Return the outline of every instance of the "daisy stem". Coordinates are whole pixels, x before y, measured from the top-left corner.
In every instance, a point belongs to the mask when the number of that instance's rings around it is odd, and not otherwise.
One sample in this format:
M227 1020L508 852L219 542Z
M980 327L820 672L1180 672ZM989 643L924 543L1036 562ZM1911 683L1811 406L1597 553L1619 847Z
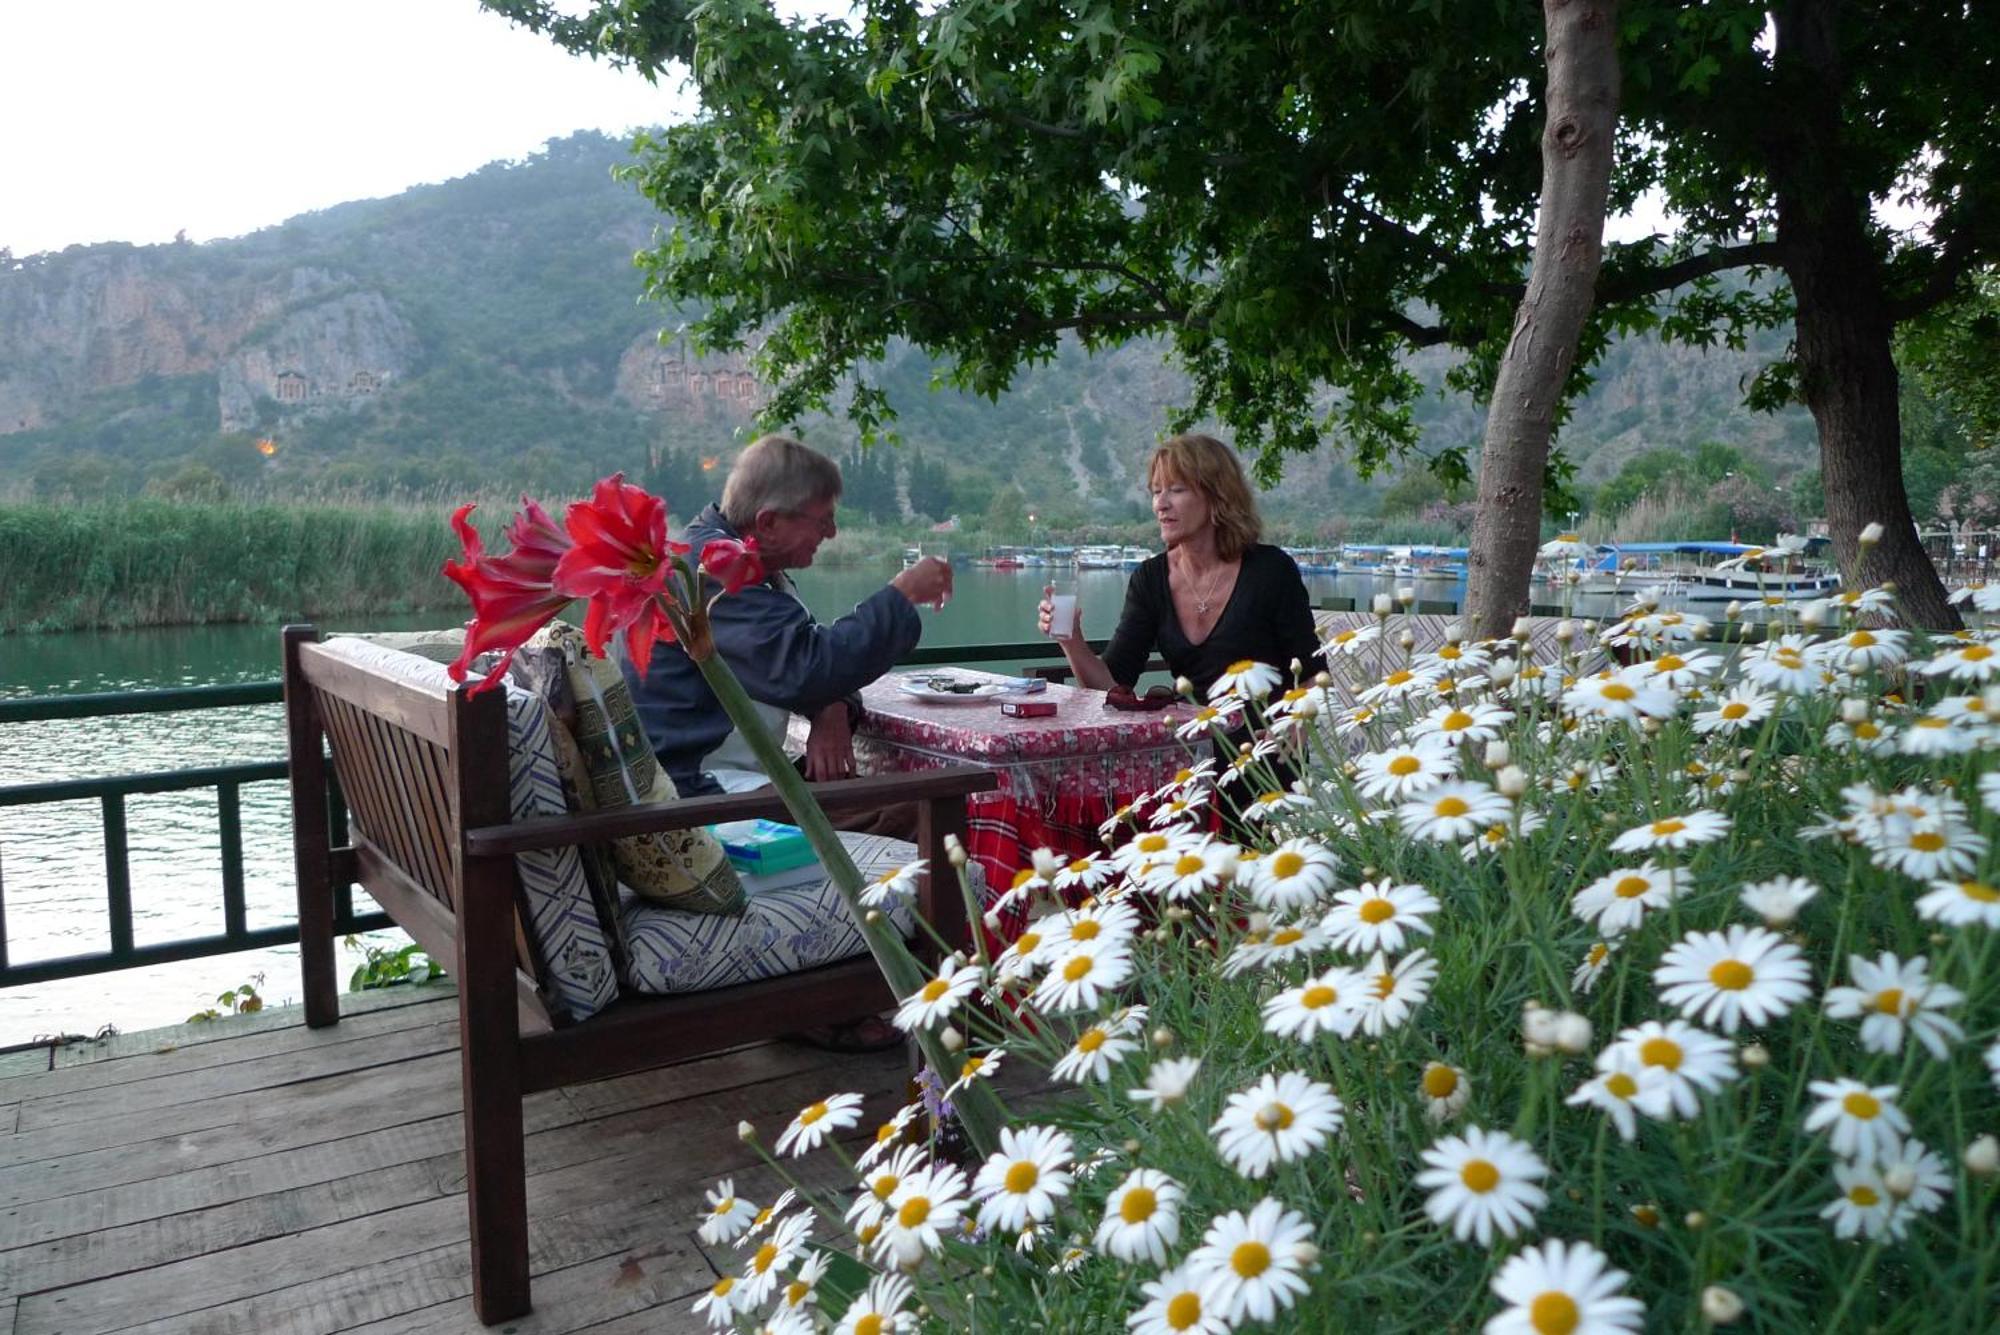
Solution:
M1881 1250L1881 1241L1873 1241L1868 1246L1850 1281L1845 1288L1839 1303L1824 1328L1831 1335L1839 1330L1842 1320L1858 1295Z

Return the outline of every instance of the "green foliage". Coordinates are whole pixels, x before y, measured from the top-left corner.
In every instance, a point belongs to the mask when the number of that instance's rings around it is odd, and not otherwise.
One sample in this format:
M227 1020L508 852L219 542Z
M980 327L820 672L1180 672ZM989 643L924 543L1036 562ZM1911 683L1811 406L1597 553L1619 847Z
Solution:
M355 968L350 978L349 991L358 992L400 985L420 986L446 977L443 967L434 962L415 942L398 948L371 945L364 947L364 961ZM344 943L351 949L362 946L358 938L348 936Z
M187 1023L206 1023L215 1021L229 1015L247 1015L262 1011L264 1004L260 991L265 981L265 975L259 971L244 982L218 995L214 1004L190 1015Z
M444 558L458 554L443 505L402 507L331 504L266 505L144 498L68 505L0 504L0 632L310 618L347 614L378 614L450 605L457 590L436 576Z

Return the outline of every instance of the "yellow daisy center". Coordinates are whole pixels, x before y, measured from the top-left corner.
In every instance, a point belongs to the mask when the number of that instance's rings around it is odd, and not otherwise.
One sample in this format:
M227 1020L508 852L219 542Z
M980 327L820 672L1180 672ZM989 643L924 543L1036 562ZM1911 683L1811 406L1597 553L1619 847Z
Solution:
M1300 998L1300 1003L1303 1008L1310 1010L1317 1010L1335 1003L1338 998L1337 989L1321 984L1316 984L1305 989Z
M1462 1166L1460 1174L1462 1182L1472 1192L1483 1195L1494 1189L1500 1183L1500 1174L1496 1166L1484 1159L1470 1159Z
M1614 886L1614 894L1619 898L1630 899L1642 896L1652 888L1650 879L1639 876L1627 876L1620 879Z
M923 1000L928 1003L934 1003L946 995L950 989L950 985L945 979L935 978L926 983L920 994Z
M900 1227L907 1229L918 1228L924 1224L931 1210L931 1204L926 1196L913 1196L900 1207L897 1214L897 1221Z
M1359 907L1358 916L1366 924L1377 925L1394 917L1396 912L1393 903L1387 899L1375 898L1363 902Z
M713 1285L711 1292L718 1298L725 1298L735 1286L735 1276L724 1276Z
M1655 660L1653 666L1655 671L1659 673L1671 672L1684 668L1686 664L1685 660L1674 654L1665 654Z
M1066 869L1071 873L1080 875L1089 871L1093 865L1088 858L1080 858L1069 863Z
M886 1328L883 1317L877 1313L870 1312L862 1316L855 1324L855 1335L882 1335Z
M783 1297L785 1305L789 1307L798 1307L812 1291L811 1285L801 1281L795 1280L787 1284Z
M1687 828L1685 822L1677 818L1669 818L1653 822L1650 827L1651 833L1657 837L1668 837L1683 832Z
M1937 852L1945 846L1946 840L1942 834L1934 831L1918 831L1911 836L1910 845L1915 850L1925 852Z
M1135 844L1142 854L1153 854L1165 851L1168 846L1168 841L1166 835L1156 834L1147 834L1139 837Z
M1042 939L1040 933L1029 931L1017 938L1013 948L1017 955L1028 955L1040 945Z
M1606 699L1623 702L1635 698L1636 692L1628 685L1621 681L1613 680L1603 684L1600 689L1601 696Z
M1747 965L1737 960L1724 960L1716 963L1709 971L1710 981L1719 989L1730 991L1741 991L1751 986L1754 981L1754 971Z
M1397 670L1385 677L1382 683L1386 686L1399 686L1408 682L1414 678L1414 674L1407 670Z
M1275 855L1270 864L1271 874L1278 879L1288 879L1298 874L1305 867L1305 858L1298 851L1286 850Z
M1251 660L1240 660L1230 664L1225 670L1225 675L1236 675L1249 671L1256 664Z
M1078 1051L1088 1054L1096 1052L1102 1048L1108 1036L1101 1028L1091 1027L1078 1036L1075 1045Z
M1577 1303L1567 1293L1552 1290L1537 1295L1529 1306L1529 1323L1538 1335L1569 1335L1580 1324L1581 1316Z
M2000 889L1975 881L1962 881L1959 885L1962 895L1977 902L1989 904L2000 903Z
M1120 1218L1128 1225L1143 1224L1153 1216L1157 1209L1157 1198L1155 1192L1143 1186L1135 1186L1127 1191L1121 1200L1119 1207Z
M1238 1276L1246 1279L1255 1279L1269 1268L1272 1258L1269 1249L1261 1242L1250 1240L1238 1244L1231 1253L1229 1265Z
M1874 1008L1881 1013L1891 1015L1900 1015L1903 1007L1904 993L1900 988L1888 988L1877 993L1873 1001Z
M1293 927L1288 927L1277 930L1270 938L1270 945L1276 947L1293 945L1303 938L1303 931Z
M1063 975L1066 980L1072 982L1080 981L1090 973L1094 962L1089 955L1079 955L1070 959L1063 968Z
M900 1176L893 1173L884 1173L877 1176L872 1185L872 1192L880 1200L886 1201L893 1193L900 1184Z
M1023 1194L1033 1189L1040 1177L1036 1164L1026 1161L1018 1161L1009 1166L1003 1181L1005 1190L1013 1194Z
M778 1250L772 1242L765 1242L758 1250L752 1261L752 1269L760 1275L766 1272L775 1261L778 1255Z
M1102 930L1102 924L1096 919L1084 918L1074 921L1069 929L1072 940L1081 941L1094 939L1099 936Z
M1469 806L1465 801L1455 796L1447 796L1435 802L1433 808L1434 814L1440 817L1451 818L1461 817L1469 811Z
M1608 958L1609 946L1603 943L1597 943L1592 946L1586 955L1586 963L1593 967L1600 965Z
M1295 1116L1289 1106L1275 1102L1259 1110L1254 1117L1255 1125L1268 1133L1290 1128Z
M1016 872L1011 881L1011 889L1018 889L1029 882L1037 878L1038 873L1032 866L1023 868Z
M1439 1100L1448 1098L1458 1089L1459 1077L1452 1068L1441 1063L1432 1063L1426 1067L1422 1077L1422 1085L1425 1095L1432 1099Z
M1646 1040L1640 1047L1640 1055L1643 1065L1660 1067L1671 1071L1677 1070L1684 1057L1683 1049L1672 1040L1661 1036L1656 1036Z
M732 1213L737 1203L735 1197L729 1196L716 1203L713 1210L713 1214L719 1217Z
M1392 974L1385 972L1377 975L1373 983L1373 990L1379 999L1386 1000L1394 993L1396 986L1396 980Z
M1988 646L1981 644L1973 644L1965 647L1961 652L1961 657L1967 661L1982 661L1992 656L1993 650Z
M1392 758L1385 767L1388 773L1397 777L1407 777L1420 771L1422 767L1421 761L1413 755L1403 754Z
M1168 1327L1175 1331L1189 1330L1199 1324L1202 1318L1202 1306L1198 1295L1192 1291L1184 1291L1177 1294L1167 1303L1164 1314Z
M1729 701L1719 711L1722 718L1732 721L1740 720L1747 716L1750 711L1750 706L1740 701Z
M799 1115L800 1126L811 1126L826 1115L829 1109L825 1102L817 1102L804 1109Z
M1843 1111L1854 1118L1865 1121L1874 1119L1880 1115L1882 1104L1872 1094L1862 1091L1848 1093L1842 1100Z
M1440 725L1441 731L1460 731L1473 725L1475 719L1468 713L1461 710L1453 710L1442 721Z
M1607 1091L1620 1100L1630 1100L1638 1092L1636 1083L1631 1076L1623 1072L1614 1072L1607 1076L1604 1083Z
M1188 853L1178 858L1174 865L1174 876L1183 877L1195 874L1203 870L1205 864L1202 858L1196 854Z
M1861 1184L1857 1184L1849 1188L1848 1198L1852 1203L1863 1208L1874 1207L1879 1201L1879 1196L1872 1188Z

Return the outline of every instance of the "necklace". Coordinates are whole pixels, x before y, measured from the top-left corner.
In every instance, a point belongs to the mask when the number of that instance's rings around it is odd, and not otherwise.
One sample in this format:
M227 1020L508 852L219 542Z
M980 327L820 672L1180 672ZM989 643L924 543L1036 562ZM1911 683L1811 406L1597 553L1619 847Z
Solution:
M1223 573L1227 570L1227 564L1219 564L1211 574L1205 589L1197 588L1193 589L1197 613L1203 615L1207 614Z

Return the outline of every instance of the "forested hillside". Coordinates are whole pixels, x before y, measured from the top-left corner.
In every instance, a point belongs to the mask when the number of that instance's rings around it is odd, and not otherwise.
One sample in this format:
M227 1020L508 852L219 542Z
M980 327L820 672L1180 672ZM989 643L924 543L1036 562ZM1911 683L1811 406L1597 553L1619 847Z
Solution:
M743 354L697 356L670 335L675 313L645 302L633 258L659 220L610 170L625 157L621 143L584 133L451 182L309 214L243 238L200 245L84 247L0 264L0 492L21 496L339 494L573 493L602 472L620 468L679 494L712 489L711 471L747 436L762 393ZM995 402L932 387L934 367L906 350L892 350L878 377L901 412L900 442L856 469L850 504L890 517L961 515L1061 529L1140 517L1137 467L1185 386L1155 346L1137 345L1091 358L1072 345ZM1784 348L1779 334L1743 350L1699 351L1632 339L1615 346L1560 437L1587 493L1651 449L1688 453L1706 441L1732 446L1771 494L1789 495L1814 461L1811 425L1801 410L1758 416L1740 406L1740 382ZM1351 478L1332 439L1315 457L1298 460L1267 506L1296 533L1400 508L1449 520L1450 503L1423 476ZM1469 445L1480 437L1478 406L1441 390L1420 409L1427 449ZM805 422L806 438L844 457L854 446L844 422ZM1448 362L1440 355L1411 366L1424 383L1441 388Z

